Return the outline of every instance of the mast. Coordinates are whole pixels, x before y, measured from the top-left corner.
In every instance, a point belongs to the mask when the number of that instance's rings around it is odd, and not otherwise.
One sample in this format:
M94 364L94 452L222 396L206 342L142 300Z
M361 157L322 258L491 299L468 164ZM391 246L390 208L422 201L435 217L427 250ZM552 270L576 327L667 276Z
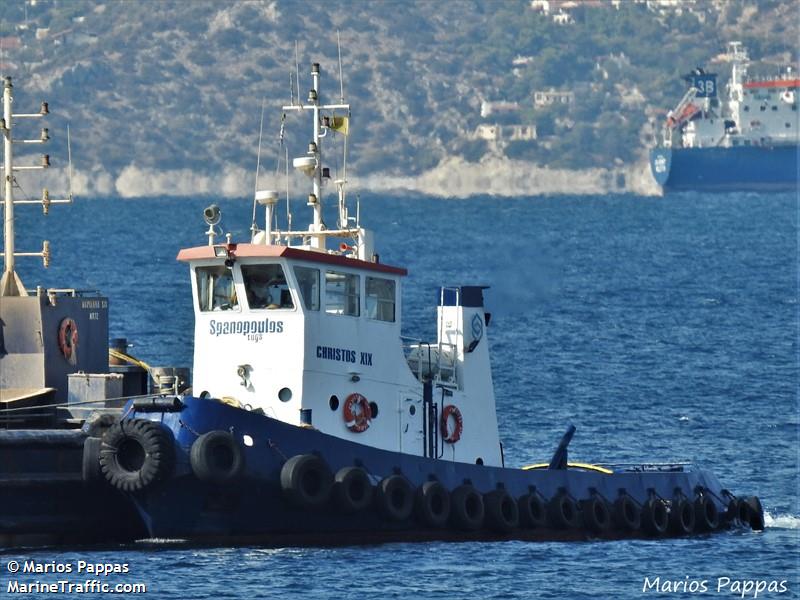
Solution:
M741 42L735 41L729 43L729 54L732 65L731 77L729 87L729 101L740 102L743 98L742 94L744 79L746 78L749 59L747 52Z
M41 118L49 114L48 102L42 102L39 113L12 114L12 95L13 85L10 77L6 77L4 82L3 97L3 118L0 124L0 129L4 138L4 160L3 167L4 189L4 250L3 254L4 262L3 276L0 280L0 296L29 296L15 269L15 257L24 256L42 257L45 268L49 266L50 256L50 241L44 240L41 252L15 252L15 229L14 204L42 204L43 214L47 215L51 204L72 203L72 176L71 151L68 132L68 139L70 193L67 199L51 199L47 188L43 188L41 200L13 200L14 171L47 169L50 165L48 155L43 153L40 165L13 166L13 143L32 144L45 144L49 139L48 129L42 128L40 137L36 139L12 139L12 127L14 118Z
M319 63L313 63L311 68L312 80L312 89L309 94L309 100L312 101L313 109L313 141L314 147L309 149L316 151L317 166L314 174L313 185L313 193L316 199L313 207L314 215L314 231L321 231L322 225L322 173L321 169L322 157L320 142L319 90L320 74L320 67Z
M3 108L4 122L3 126L4 144L4 270L0 284L0 296L28 296L27 292L15 270L15 243L14 218L12 140L11 134L13 117L11 109L13 88L10 77L6 77L4 85L3 100Z
M313 114L313 127L312 140L309 144L306 155L293 159L293 165L312 179L312 192L308 198L308 204L313 210L313 222L310 228L311 247L317 249L325 249L325 236L322 232L326 229L323 219L322 184L323 173L322 162L322 139L327 135L329 128L327 124L323 126L320 114L321 110L349 110L349 104L320 104L320 63L313 63L311 68L312 82L312 88L309 92L307 104L303 104L298 97L298 103L282 107L284 111L296 111L311 110Z

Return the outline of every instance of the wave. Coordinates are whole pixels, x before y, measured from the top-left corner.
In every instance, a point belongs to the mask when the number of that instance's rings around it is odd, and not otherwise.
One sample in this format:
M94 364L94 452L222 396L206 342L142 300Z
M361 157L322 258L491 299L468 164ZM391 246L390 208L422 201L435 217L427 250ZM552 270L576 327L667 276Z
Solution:
M777 515L773 516L769 512L765 511L764 516L766 528L787 529L796 529L800 528L800 517L788 514Z

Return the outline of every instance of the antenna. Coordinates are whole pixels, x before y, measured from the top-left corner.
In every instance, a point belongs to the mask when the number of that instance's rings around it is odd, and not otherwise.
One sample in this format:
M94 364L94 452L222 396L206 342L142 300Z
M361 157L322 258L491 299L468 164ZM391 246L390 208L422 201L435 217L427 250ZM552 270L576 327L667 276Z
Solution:
M289 172L288 151L288 147L284 145L285 155L285 164L286 186L286 197L287 219L287 230L291 232L292 226L292 217L290 203L290 185ZM287 240L287 245L290 245L288 238Z
M265 104L265 98L262 98L258 146L257 157L257 163L255 177L253 207L252 216L251 233L254 235L257 229L256 220L256 210L257 202L254 194L258 192L258 181L260 166L260 159L262 143L263 127Z
M338 61L340 84L340 102L344 104L343 76L342 63L341 53L340 33L337 28L337 41Z
M295 73L296 71L295 78L296 88L298 103L302 106L302 100L300 95L299 80L299 68L298 47L298 43L295 39Z
M347 182L346 172L347 160L348 136L345 134L343 144L342 182L340 186L340 204L345 206L346 211L346 196L344 188ZM344 105L343 73L341 53L340 33L337 29L337 44L338 60L340 84L340 102ZM349 123L350 117L350 112L348 108L347 120ZM347 227L347 218L345 215L345 221L344 226Z
M68 161L68 174L69 194L68 196L69 202L73 202L73 172L71 154L71 148L70 127L68 122L67 127L67 139Z

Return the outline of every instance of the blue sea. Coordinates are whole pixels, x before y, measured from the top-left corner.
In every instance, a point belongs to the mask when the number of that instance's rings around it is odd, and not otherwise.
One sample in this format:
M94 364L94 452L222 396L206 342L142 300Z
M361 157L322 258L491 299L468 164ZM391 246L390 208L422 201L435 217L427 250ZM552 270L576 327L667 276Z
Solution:
M682 194L661 198L624 195L506 199L479 197L464 201L412 196L377 197L364 193L361 202L362 221L374 229L381 261L410 269L403 290L405 335L433 338L438 285L484 284L492 319L489 330L500 429L509 466L548 459L569 423L578 428L570 448L572 460L607 462L690 460L709 468L735 493L759 495L767 512L765 532L741 531L675 540L563 543L434 543L331 548L192 548L159 541L107 548L4 550L0 559L1 594L7 592L7 561L28 558L59 563L126 563L130 573L106 577L110 583L145 583L151 598L328 598L361 600L365 598L595 598L756 597L756 582L786 582L784 594L760 590L757 598L800 598L800 497L798 471L798 202L795 194ZM137 200L80 200L70 207L53 207L45 220L35 207L17 206L18 251L37 249L43 237L52 241L53 265L46 271L28 257L17 260L25 285L98 289L110 298L111 337L128 337L133 353L153 365L191 365L193 325L187 269L174 260L179 247L205 244L202 210L209 200L156 198ZM250 226L251 204L243 201L221 201L223 228L242 240ZM79 581L87 577L50 575L20 577L20 581ZM643 589L656 579L679 583L677 592ZM295 223L306 218L305 205L295 205Z

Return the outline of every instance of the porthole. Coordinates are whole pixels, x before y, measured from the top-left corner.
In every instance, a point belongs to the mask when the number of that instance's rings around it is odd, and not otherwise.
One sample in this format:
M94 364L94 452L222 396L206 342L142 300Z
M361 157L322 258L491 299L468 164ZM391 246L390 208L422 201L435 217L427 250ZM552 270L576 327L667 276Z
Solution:
M377 417L379 411L377 403L373 402L370 402L369 405L371 414L371 418L373 419Z
M248 447L252 447L254 445L254 441L252 437L252 436L246 434L242 436L243 444Z
M413 405L412 404L409 408L409 412L411 416L415 415L416 411L416 407Z
M334 411L338 410L339 406L339 400L337 396L336 395L332 395L329 400L329 406L332 411Z
M285 403L290 401L292 397L292 391L287 387L285 387L280 389L278 393L278 397L280 401Z
M480 457L479 456L476 460L476 464L479 465L483 465L484 463L483 459Z

